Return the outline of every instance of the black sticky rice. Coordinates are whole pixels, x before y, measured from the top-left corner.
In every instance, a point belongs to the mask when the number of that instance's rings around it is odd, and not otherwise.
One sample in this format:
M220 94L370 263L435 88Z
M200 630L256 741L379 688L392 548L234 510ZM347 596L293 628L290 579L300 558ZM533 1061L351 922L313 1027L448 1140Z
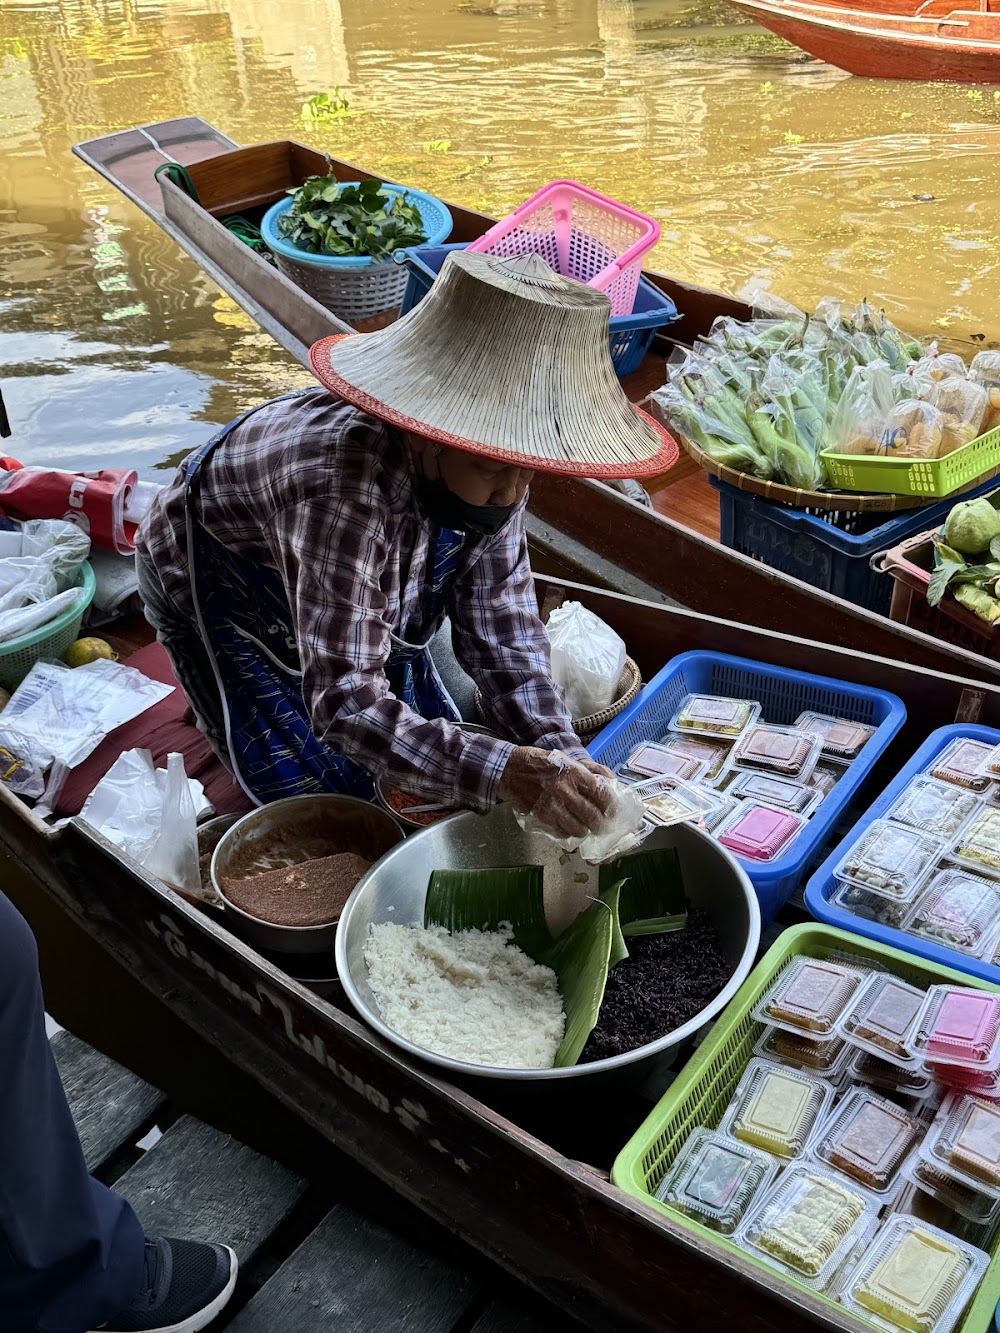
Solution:
M689 1021L727 984L733 970L723 955L718 935L710 918L703 912L691 910L686 928L677 932L627 938L629 956L611 970L597 1025L590 1035L579 1063L587 1063L631 1051L660 1037Z

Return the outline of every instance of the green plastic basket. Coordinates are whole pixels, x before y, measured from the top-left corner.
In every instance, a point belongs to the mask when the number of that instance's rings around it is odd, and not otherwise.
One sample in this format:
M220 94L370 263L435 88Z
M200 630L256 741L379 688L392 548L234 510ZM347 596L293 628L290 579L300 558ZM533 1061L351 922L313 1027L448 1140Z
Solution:
M14 691L35 664L41 660L62 659L69 647L79 636L83 618L93 599L96 587L96 579L90 563L86 561L81 566L79 584L82 593L76 603L46 625L0 645L0 687L10 692Z
M822 451L820 456L826 465L831 485L839 490L885 493L922 497L945 497L961 487L978 480L986 480L1000 469L1000 427L997 427L942 458L926 460L838 454L829 450Z
M702 1045L616 1159L611 1180L624 1191L696 1234L702 1247L717 1252L722 1263L730 1253L738 1253L760 1270L761 1280L770 1285L781 1282L796 1290L813 1292L735 1246L730 1241L651 1197L690 1133L700 1125L716 1128L753 1053L753 1045L764 1028L751 1017L752 1009L776 975L797 956L824 957L848 951L923 988L946 981L1000 993L1000 988L844 931L810 923L784 931L721 1014ZM1000 1236L992 1248L992 1260L975 1297L954 1333L984 1333L993 1327L994 1312L1000 1299ZM830 1317L845 1316L844 1327L853 1327L843 1307L828 1297L821 1297L830 1307Z

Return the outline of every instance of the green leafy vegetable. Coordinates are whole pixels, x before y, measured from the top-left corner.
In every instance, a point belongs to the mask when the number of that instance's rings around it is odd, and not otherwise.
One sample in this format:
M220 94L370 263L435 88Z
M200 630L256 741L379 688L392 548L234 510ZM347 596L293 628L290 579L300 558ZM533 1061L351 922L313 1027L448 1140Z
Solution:
M277 218L277 230L282 237L304 252L339 257L359 257L384 258L399 249L423 243L427 238L420 208L405 195L386 192L380 180L374 179L351 185L340 184L332 173L326 176L311 176L300 186L288 191L293 200L291 207Z

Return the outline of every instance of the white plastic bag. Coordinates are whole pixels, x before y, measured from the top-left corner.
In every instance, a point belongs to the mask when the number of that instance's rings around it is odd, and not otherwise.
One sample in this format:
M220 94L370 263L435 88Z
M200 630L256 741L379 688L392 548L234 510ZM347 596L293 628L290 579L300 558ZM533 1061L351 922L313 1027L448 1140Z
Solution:
M576 601L565 602L551 613L547 626L551 647L553 678L564 691L570 715L576 720L602 711L614 703L626 656L626 645L616 632L595 614Z
M566 852L577 851L585 863L598 864L624 854L638 845L651 830L645 819L645 808L641 795L632 787L614 778L601 780L611 795L611 803L600 829L595 832L589 832L583 837L559 837L540 822L534 815L515 811L515 818L521 829L530 834L543 834ZM561 759L566 766L574 762L553 751L551 757L555 763Z
M169 754L167 770L155 770L148 750L134 750L123 753L94 789L81 809L81 818L159 878L193 896L212 902L215 896L206 896L202 889L198 856L194 787L203 802L204 794L200 784L186 778L182 754Z
M111 731L134 718L170 694L173 688L145 677L139 670L102 659L72 669L57 662L36 662L0 715L0 744L12 748L8 732L26 743L32 762L45 769L56 759L71 768L84 761Z

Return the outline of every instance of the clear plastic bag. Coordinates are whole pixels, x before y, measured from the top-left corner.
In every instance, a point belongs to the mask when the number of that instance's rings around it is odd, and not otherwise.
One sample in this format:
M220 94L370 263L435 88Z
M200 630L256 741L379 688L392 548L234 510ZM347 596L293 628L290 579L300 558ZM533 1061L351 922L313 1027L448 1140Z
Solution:
M841 454L875 455L880 452L884 427L895 406L892 378L887 362L877 361L870 364L858 366L853 370L832 418L827 437L827 447Z
M134 750L123 753L94 789L81 809L81 818L159 878L190 895L212 902L203 894L198 859L195 804L191 781L186 777L182 754L170 753L166 770L155 770L148 750Z
M969 443L981 433L989 401L987 391L983 386L972 381L955 377L940 380L936 402L945 417L944 438L939 456L944 456Z
M569 601L552 611L546 627L551 647L553 677L565 693L567 706L573 718L583 718L607 709L615 701L626 658L626 646L620 636L594 613L575 601Z
M108 660L100 660L72 669L59 663L37 662L0 715L0 746L26 745L33 763L45 769L56 759L71 768L84 761L109 733L168 696L174 688L149 679L136 670Z
M947 420L942 412L930 402L913 399L896 404L885 420L877 454L891 458L934 459L949 451L944 448Z
M23 525L17 532L4 534L6 539L0 549L0 643L44 625L76 603L81 595L76 585L80 566L90 551L89 538L75 525L61 521L35 520Z
M986 350L978 352L970 366L969 376L972 381L982 386L987 392L987 406L981 426L983 433L1000 426L1000 351L992 350Z

